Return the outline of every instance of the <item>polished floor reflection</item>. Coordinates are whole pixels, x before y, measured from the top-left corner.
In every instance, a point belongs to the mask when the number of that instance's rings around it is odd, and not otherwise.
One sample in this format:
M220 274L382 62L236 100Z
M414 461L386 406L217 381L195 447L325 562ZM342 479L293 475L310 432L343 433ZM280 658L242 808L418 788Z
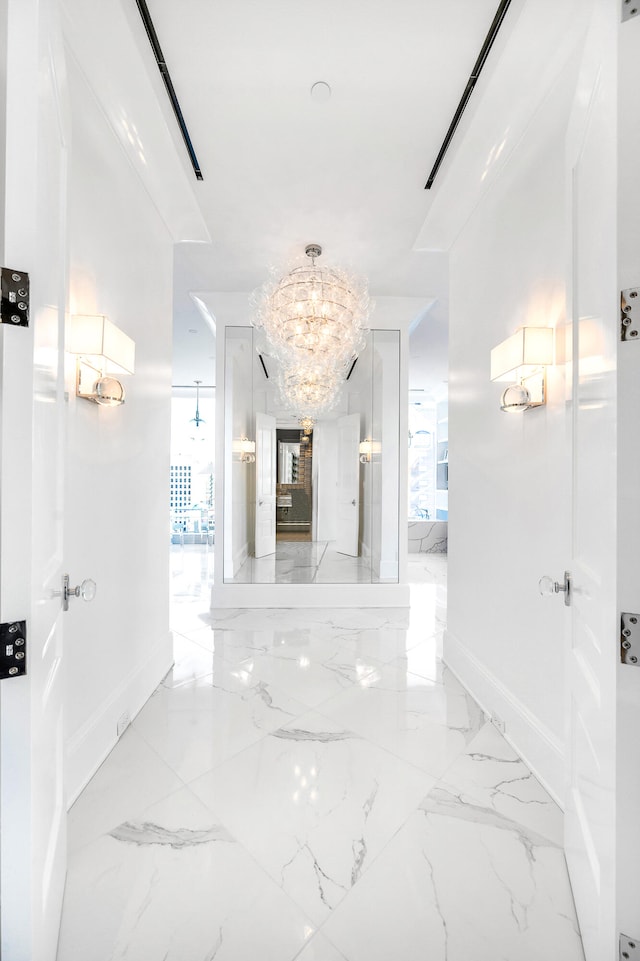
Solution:
M248 558L233 579L225 578L226 583L269 583L288 584L329 583L370 583L373 578L371 563L364 557L354 557L337 552L333 546L333 542L323 541L297 541L277 540L275 553L259 558Z
M548 958L583 961L561 843L561 812L439 659L446 599L446 558L430 555L411 557L412 607L407 610L224 610L211 617L207 610L209 563L195 552L174 560L175 665L71 810L69 873L58 961L427 961L541 961Z

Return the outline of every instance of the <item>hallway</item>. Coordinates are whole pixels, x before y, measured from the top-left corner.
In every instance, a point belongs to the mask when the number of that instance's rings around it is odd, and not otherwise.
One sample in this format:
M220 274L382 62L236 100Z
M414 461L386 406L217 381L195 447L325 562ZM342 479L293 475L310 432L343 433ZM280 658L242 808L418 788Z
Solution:
M446 598L446 558L434 555L411 556L412 604L408 623L405 610L247 610L208 612L207 553L174 555L175 666L122 738L69 813L69 867L58 961L416 961L580 961L583 957L564 860L561 812L439 659Z

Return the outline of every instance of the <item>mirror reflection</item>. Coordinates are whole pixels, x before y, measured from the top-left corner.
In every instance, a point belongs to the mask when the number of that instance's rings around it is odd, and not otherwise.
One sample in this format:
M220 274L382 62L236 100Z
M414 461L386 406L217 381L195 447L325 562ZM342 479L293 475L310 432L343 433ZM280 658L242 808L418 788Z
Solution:
M256 348L253 328L227 327L225 337L224 582L229 583L375 583L398 581L399 407L400 367L399 330L376 330L369 332L366 346L345 378L337 407L311 425L300 425L298 416L285 408L275 385L277 371L274 359Z

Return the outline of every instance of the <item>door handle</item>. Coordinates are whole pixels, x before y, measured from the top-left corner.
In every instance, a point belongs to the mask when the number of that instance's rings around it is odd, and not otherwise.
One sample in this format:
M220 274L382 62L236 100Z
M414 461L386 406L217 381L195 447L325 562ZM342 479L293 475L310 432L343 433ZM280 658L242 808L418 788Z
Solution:
M63 574L63 587L62 591L54 591L53 596L60 596L62 599L62 608L65 612L69 610L69 599L72 597L80 597L86 602L92 602L96 595L97 587L96 582L91 579L86 579L79 585L74 587L70 587L70 578L68 574Z
M570 606L571 602L572 578L570 572L564 571L564 581L560 583L547 575L541 577L538 583L539 593L542 595L548 595L560 593L564 593L564 600L565 606Z
M353 498L351 502L352 506L356 506L356 500L354 499Z

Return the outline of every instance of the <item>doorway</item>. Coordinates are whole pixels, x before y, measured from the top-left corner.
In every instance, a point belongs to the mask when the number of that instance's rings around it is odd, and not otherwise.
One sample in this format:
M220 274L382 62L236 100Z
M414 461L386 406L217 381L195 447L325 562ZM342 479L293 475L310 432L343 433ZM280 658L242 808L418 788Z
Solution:
M276 510L276 542L308 542L312 540L312 523L313 501L312 479L313 457L313 432L306 433L304 430L276 429L277 449Z

